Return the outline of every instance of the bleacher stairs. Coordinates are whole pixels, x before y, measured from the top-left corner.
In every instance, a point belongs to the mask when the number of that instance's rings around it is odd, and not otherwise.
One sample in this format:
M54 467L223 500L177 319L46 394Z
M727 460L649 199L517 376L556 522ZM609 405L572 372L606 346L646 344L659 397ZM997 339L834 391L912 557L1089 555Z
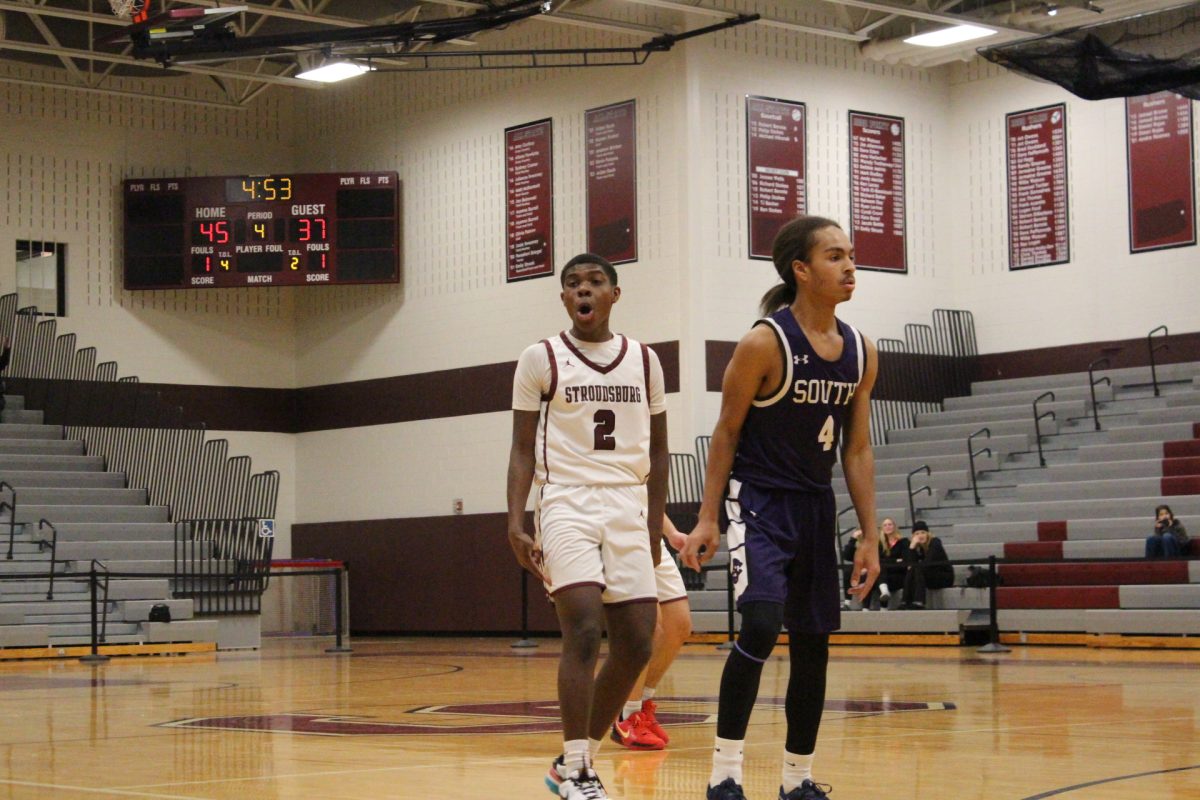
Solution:
M103 458L85 455L83 442L64 440L61 427L42 424L42 412L24 409L22 396L6 395L6 406L0 418L0 483L0 499L10 504L16 496L16 515L6 507L0 517L0 575L30 575L22 580L0 580L0 658L18 648L65 648L91 643L91 607L88 580L56 577L63 574L88 572L95 558L110 572L161 572L163 579L111 578L108 589L105 645L216 642L218 623L209 619L193 619L193 600L173 598L168 575L174 572L174 529L165 507L149 505L144 490L126 487L125 474L106 471ZM171 623L148 621L151 607L165 603L171 611ZM52 528L58 530L53 598L47 599L50 588ZM6 558L12 524L12 559Z
M910 526L907 475L926 464L931 471L913 476L912 488L930 487L914 496L915 512L942 538L951 559L1036 559L1038 563L1001 565L997 601L999 629L1018 639L1050 633L1079 636L1124 635L1190 637L1200 633L1200 560L1147 562L1142 555L1156 504L1168 503L1194 536L1200 539L1200 363L1158 366L1159 397L1154 395L1149 367L1102 371L1111 383L1097 385L1094 417L1087 372L973 383L971 395L946 399L943 411L915 415L913 428L890 431L887 444L875 448L878 513ZM977 624L987 605L987 590L958 587L931 592L927 611L845 611L841 634L955 633ZM725 570L704 574L704 588L690 594L695 631L726 630ZM975 457L979 505L971 486L967 437L985 426L992 435L974 439L974 449L990 448L990 453ZM1055 412L1041 420L1043 468L1039 460L1033 411L1033 401L1048 390L1055 395L1038 403L1038 413ZM834 475L839 510L852 506L839 469ZM1110 561L1090 564L1061 563L1063 558L1096 558ZM1192 539L1192 557L1200 556L1200 542ZM965 577L966 566L956 568L959 585Z

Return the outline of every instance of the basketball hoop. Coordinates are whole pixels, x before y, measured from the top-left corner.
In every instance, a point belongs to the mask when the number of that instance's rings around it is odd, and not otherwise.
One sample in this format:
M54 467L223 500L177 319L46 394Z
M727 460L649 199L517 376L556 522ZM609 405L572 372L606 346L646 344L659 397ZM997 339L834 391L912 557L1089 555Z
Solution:
M125 19L129 19L138 22L144 20L147 12L148 0L109 0L112 11L115 16Z

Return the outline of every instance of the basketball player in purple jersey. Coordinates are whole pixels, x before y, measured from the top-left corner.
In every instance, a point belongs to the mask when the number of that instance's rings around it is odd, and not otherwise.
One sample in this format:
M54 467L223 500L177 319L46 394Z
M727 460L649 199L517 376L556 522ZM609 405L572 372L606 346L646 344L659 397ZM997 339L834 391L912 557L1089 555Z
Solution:
M739 342L723 377L721 412L712 437L699 522L681 552L684 564L696 569L715 554L719 543L718 510L724 496L730 524L727 535L731 573L742 621L739 638L724 667L721 681L716 742L707 800L743 800L742 750L763 667L785 622L789 633L790 672L786 700L787 733L779 800L817 800L830 789L812 780L812 761L824 703L829 634L840 627L840 585L835 542L835 503L830 474L840 445L845 478L863 533L854 560L850 594L862 600L879 573L873 458L869 438L869 401L879 362L874 344L834 315L836 306L850 298L855 285L854 248L835 221L806 215L784 225L775 239L772 259L783 282L769 290L760 304L763 316Z
M615 268L599 255L583 254L571 259L560 273L561 299L571 321L571 329L526 348L518 361L513 390L514 424L507 483L508 537L519 564L543 580L555 604L563 637L558 676L558 692L564 739L563 754L553 762L544 782L566 800L602 800L608 797L593 767L594 757L650 656L658 606L655 567L659 563L669 462L663 374L658 358L649 348L609 330L610 308L621 298ZM536 480L535 537L524 532L525 505ZM608 627L609 655L599 673L595 674L602 630Z

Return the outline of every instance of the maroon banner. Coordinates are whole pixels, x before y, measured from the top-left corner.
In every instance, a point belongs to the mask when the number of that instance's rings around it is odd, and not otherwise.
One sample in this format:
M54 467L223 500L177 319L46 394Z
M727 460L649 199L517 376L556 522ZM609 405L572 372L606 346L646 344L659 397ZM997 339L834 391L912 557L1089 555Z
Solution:
M585 146L587 169L586 200L588 251L602 256L615 264L637 261L636 105L634 100L585 111Z
M552 165L552 120L544 120L505 129L506 182L507 278L509 282L553 274L553 198Z
M1010 270L1069 262L1069 230L1066 153L1066 112L1065 103L1006 114Z
M900 272L907 272L906 255L906 224L904 122L902 118L850 111L850 141L851 236L856 252L855 261L858 268Z
M1132 253L1196 244L1193 145L1191 103L1188 98L1164 91L1155 94L1126 98L1130 248Z
M749 226L749 258L771 260L773 240L783 224L807 211L805 130L806 112L803 103L747 95L746 108Z

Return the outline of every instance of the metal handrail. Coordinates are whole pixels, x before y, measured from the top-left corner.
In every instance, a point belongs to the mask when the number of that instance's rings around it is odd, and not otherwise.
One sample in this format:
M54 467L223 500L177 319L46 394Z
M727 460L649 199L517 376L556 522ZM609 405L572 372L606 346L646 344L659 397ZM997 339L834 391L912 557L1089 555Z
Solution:
M1040 420L1047 417L1057 420L1054 410L1047 411L1039 415L1038 410L1038 403L1042 400L1048 398L1053 401L1056 397L1054 391L1046 391L1037 397L1032 403L1035 425L1035 436L1037 444L1040 466L1045 468L1046 462L1043 454L1042 441L1042 437L1040 431Z
M57 537L58 533L56 527L46 519L42 518L39 522L38 527L39 531L46 526L50 527L52 534L51 540L40 539L36 542L39 548L39 552L43 550L45 545L51 547L51 556L47 600L53 600L54 583L56 564Z
M839 561L840 565L845 563L842 557L843 538L845 534L851 532L856 529L857 525L843 529L840 524L840 520L842 516L850 512L855 511L855 507L852 505L838 511L835 517L835 527L837 538L837 548Z
M1095 431L1100 431L1101 427L1098 417L1098 404L1096 399L1095 388L1098 384L1103 383L1112 386L1112 382L1107 375L1097 379L1093 377L1094 369L1102 365L1106 367L1110 367L1110 360L1106 357L1101 357L1091 362L1088 366L1089 383Z
M108 605L109 585L110 580L109 569L105 563L97 559L91 559L91 569L93 573L98 569L103 570L104 574L103 585L103 597L100 602L103 610L98 639L99 642L106 642L107 617L109 609Z
M145 385L136 377L120 377L116 361L99 362L95 347L78 348L75 333L57 334L55 318L39 320L36 308L17 309L17 296L11 293L0 296L0 324L14 341L13 358L5 377L22 385L28 407L43 410L47 424L65 425L67 437L81 439L86 454L102 456L107 470L127 474L127 486L146 487L149 503L168 507L170 519L253 517L274 518L278 496L278 473L270 471L252 475L247 456L229 457L226 443L210 445L204 425L189 424L182 408L166 402L159 391Z
M1157 327L1149 332L1147 336L1147 344L1149 352L1149 356L1154 394L1155 397L1160 396L1160 390L1157 379L1156 371L1155 352L1160 349L1169 349L1169 344L1165 342L1158 345L1153 345L1152 340L1153 336L1160 331L1165 335L1170 334L1166 324Z
M912 487L912 477L917 474L923 472L928 476L931 476L931 469L926 463L909 472L906 478L906 482L908 493L908 501L910 516L909 520L911 524L916 522L916 518L915 507L913 501L914 496L924 492L928 494L932 499L933 493L931 487L927 484L914 491Z
M967 441L967 447L969 459L969 465L975 506L981 505L977 484L977 476L975 466L975 457L984 453L990 456L994 454L990 447L985 447L978 450L973 450L972 446L972 442L975 437L985 434L990 441L991 435L990 428L984 427L968 436Z
M6 508L10 511L9 526L9 542L6 560L12 560L14 555L14 544L16 517L17 496L15 488L6 481L0 481L0 492L6 487L12 494L12 499L11 503L5 501L0 503L0 510Z

